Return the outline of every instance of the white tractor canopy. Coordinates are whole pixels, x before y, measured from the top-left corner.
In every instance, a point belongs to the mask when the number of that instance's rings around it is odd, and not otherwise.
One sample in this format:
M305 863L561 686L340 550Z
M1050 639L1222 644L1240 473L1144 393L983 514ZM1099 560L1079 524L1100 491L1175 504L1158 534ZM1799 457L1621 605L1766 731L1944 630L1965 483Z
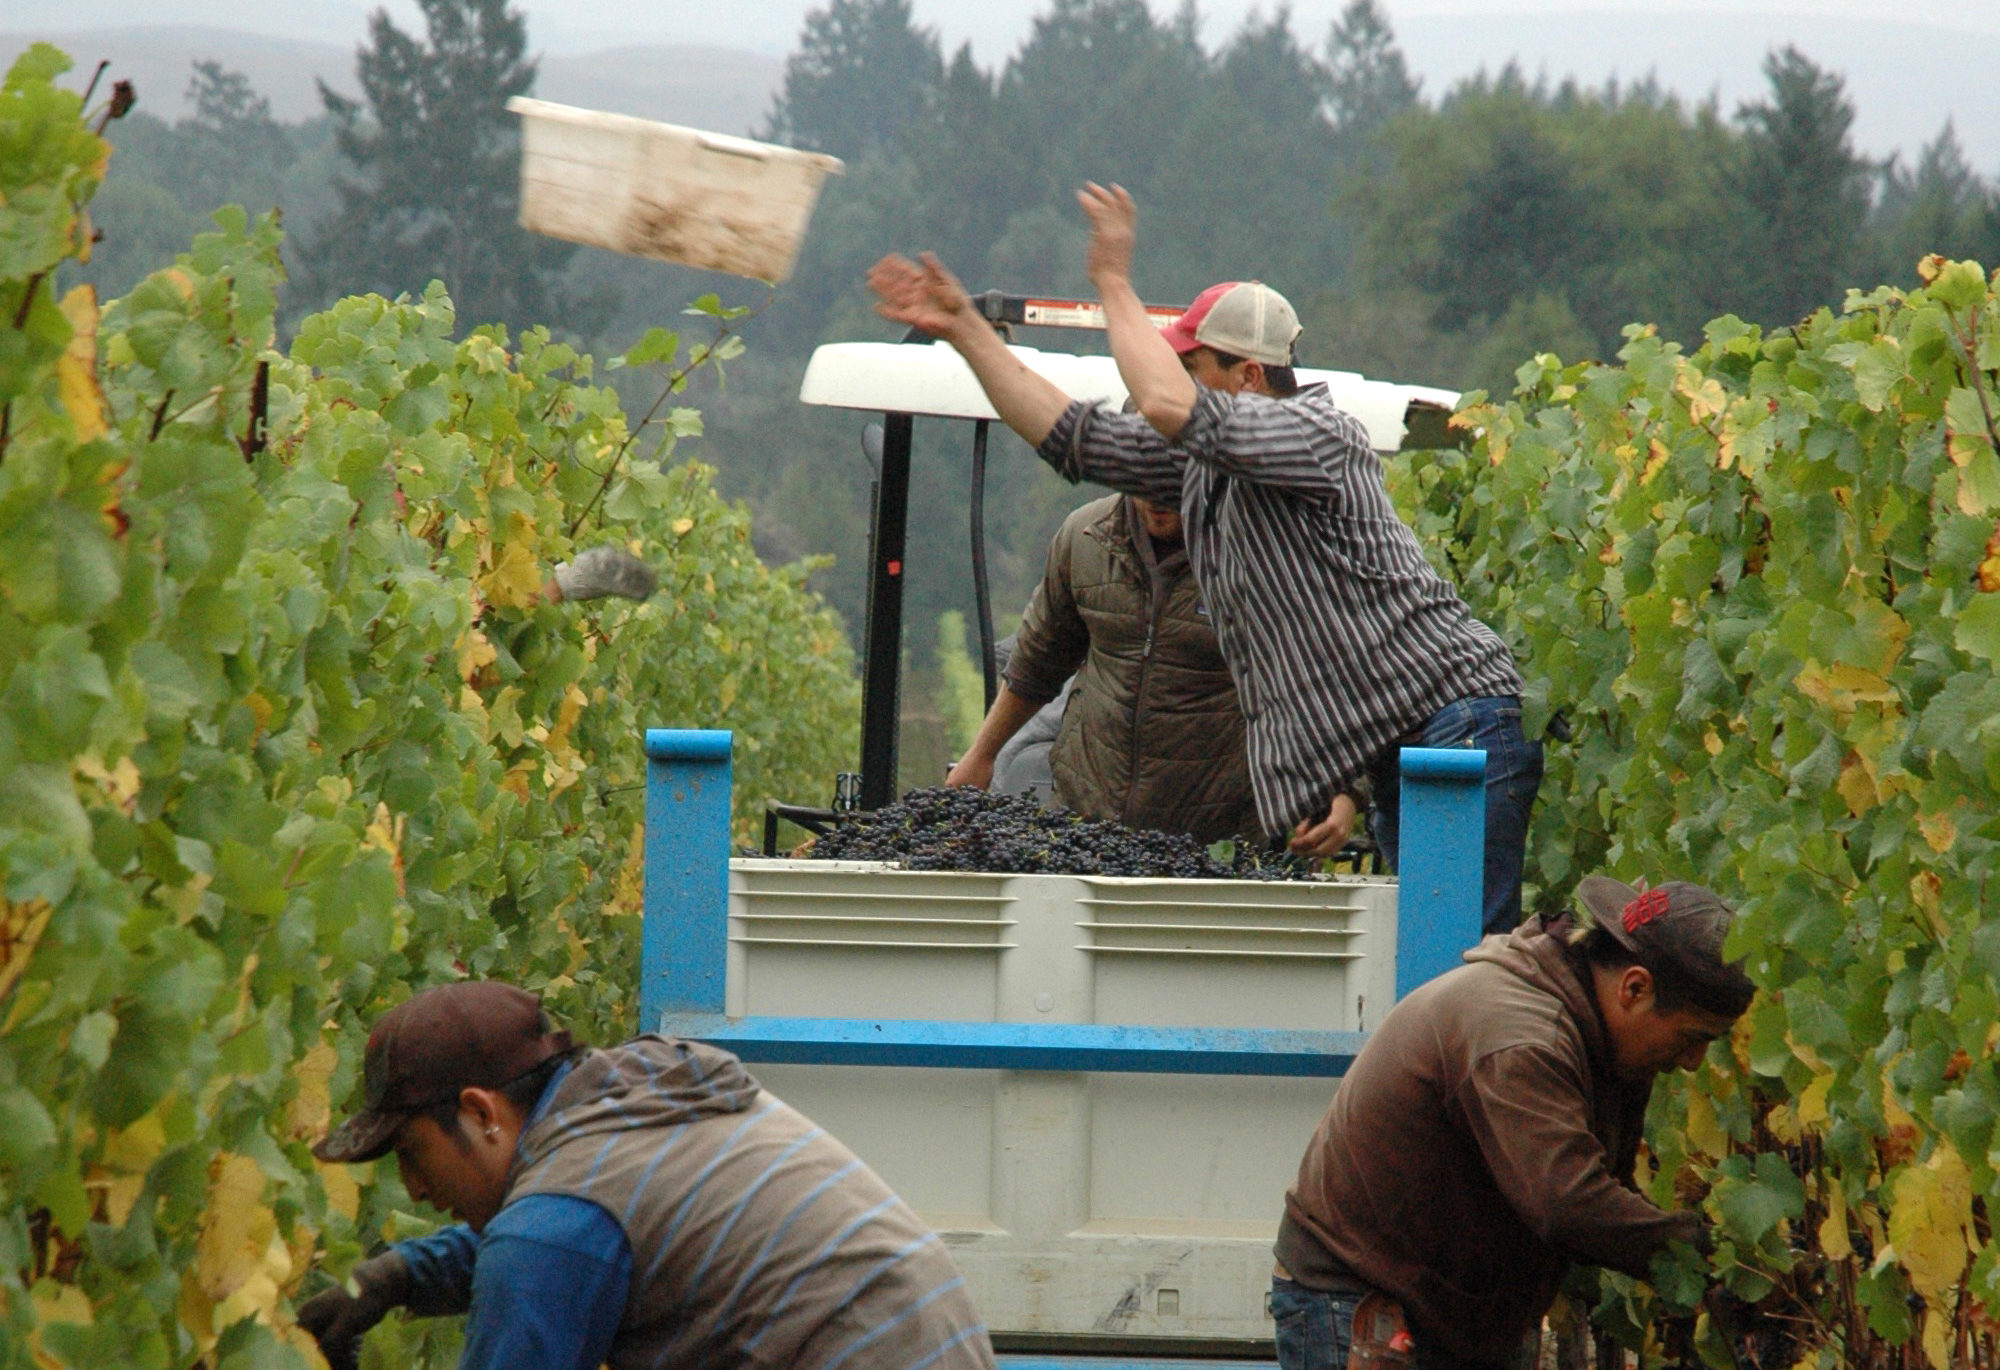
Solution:
M851 342L822 345L814 351L801 384L800 399L805 404L914 416L994 420L998 416L964 360L948 344ZM1454 444L1443 422L1456 407L1460 396L1450 390L1370 380L1357 373L1298 368L1300 384L1325 382L1335 403L1364 423L1377 452ZM1128 394L1111 357L1050 352L1014 345L1009 348L1027 367L1044 376L1071 397L1120 406Z

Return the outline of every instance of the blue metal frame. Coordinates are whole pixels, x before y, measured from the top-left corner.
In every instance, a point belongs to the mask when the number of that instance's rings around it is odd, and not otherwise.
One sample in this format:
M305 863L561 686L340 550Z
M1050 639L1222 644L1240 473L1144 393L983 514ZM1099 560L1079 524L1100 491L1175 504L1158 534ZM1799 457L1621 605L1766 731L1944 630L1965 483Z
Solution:
M646 734L647 774L644 916L640 996L642 1029L714 1042L753 1062L988 1069L1317 1077L1342 1076L1366 1040L1366 1034L1257 1028L1169 1028L1073 1024L725 1016L730 787L729 732L651 730ZM1397 918L1398 997L1457 963L1459 954L1478 939L1483 875L1484 752L1468 750L1404 749L1402 869Z
M1274 1360L1215 1359L1187 1357L1139 1357L1021 1354L1000 1354L995 1357L1000 1370L1271 1370Z
M668 1014L662 1024L671 1034L724 1044L744 1061L795 1064L1320 1077L1341 1076L1366 1039L1363 1033L1303 1030L1171 1028L1080 1024L754 1017L732 1020L720 1014Z
M1482 928L1485 814L1484 779L1486 752L1474 749L1404 748L1401 753L1401 786L1398 907L1397 996L1400 1000L1420 985L1457 965L1462 953L1479 940Z
M732 734L728 731L652 729L646 732L647 782L644 852L644 911L641 940L640 1027L651 1032L668 1013L720 1012L724 1003L728 922Z

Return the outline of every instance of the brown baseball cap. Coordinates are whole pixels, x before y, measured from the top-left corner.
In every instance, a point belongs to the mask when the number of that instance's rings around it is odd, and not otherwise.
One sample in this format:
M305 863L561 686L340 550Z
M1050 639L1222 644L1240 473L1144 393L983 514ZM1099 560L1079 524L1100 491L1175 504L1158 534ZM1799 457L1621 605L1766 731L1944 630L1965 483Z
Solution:
M1576 894L1596 923L1675 993L1703 1010L1734 1018L1747 1009L1756 989L1738 962L1725 962L1721 951L1735 915L1733 909L1706 887L1684 882L1668 882L1652 888L1635 887L1605 876L1593 875L1581 880Z
M555 1030L537 997L512 985L490 981L466 981L425 990L380 1017L368 1039L364 1061L365 1107L313 1147L313 1155L326 1162L362 1162L377 1159L392 1148L397 1130L411 1115L456 1097L465 1087L497 1088L514 1081L572 1046L569 1032Z

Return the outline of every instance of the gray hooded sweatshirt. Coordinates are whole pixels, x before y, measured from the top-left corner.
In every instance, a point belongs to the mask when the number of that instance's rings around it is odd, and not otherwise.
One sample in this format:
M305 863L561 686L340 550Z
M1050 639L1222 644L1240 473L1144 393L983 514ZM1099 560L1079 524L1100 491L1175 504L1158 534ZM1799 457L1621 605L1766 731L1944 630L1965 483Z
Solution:
M648 1035L619 1048L587 1052L561 1081L523 1137L506 1201L534 1194L569 1195L595 1203L622 1225L633 1256L632 1288L608 1362L613 1369L780 1367L820 1370L992 1370L989 1338L958 1271L937 1236L849 1149L759 1086L733 1055L701 1043Z

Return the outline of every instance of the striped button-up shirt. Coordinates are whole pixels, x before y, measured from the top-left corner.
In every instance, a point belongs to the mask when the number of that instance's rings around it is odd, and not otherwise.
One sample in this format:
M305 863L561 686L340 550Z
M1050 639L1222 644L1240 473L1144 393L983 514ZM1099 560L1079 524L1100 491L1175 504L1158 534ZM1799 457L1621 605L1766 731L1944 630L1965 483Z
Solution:
M1443 707L1463 698L1519 695L1522 684L1510 651L1433 569L1386 493L1381 465L1360 422L1334 405L1323 385L1311 385L1284 399L1200 389L1190 419L1172 444L1141 418L1078 401L1066 410L1038 449L1042 458L1072 482L1086 480L1180 508L1192 567L1203 590L1247 723L1248 760L1260 819L1272 833L1324 817L1334 794L1355 785L1373 760Z

